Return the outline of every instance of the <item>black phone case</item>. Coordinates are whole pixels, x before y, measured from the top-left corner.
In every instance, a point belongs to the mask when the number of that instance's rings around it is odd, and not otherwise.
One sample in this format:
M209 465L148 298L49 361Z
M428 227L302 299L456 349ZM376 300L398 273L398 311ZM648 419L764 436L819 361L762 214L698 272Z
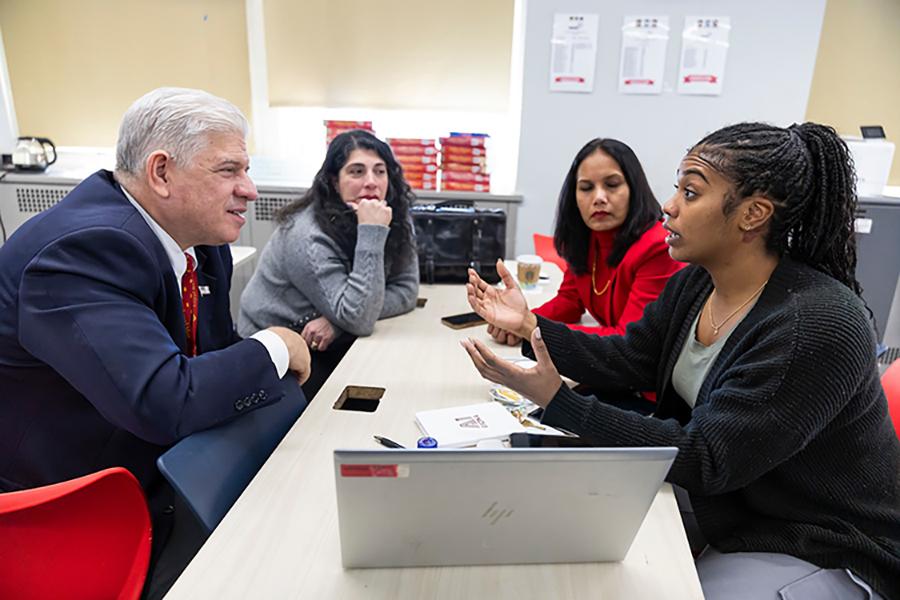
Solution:
M441 323L453 329L461 329L486 324L486 321L475 313L471 312L472 313L465 313L443 317Z

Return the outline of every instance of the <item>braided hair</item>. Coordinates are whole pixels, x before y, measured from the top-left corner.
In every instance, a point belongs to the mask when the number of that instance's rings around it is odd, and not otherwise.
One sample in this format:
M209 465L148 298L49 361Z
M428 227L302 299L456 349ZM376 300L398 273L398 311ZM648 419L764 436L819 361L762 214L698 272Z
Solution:
M402 168L388 145L369 132L362 130L352 130L340 134L334 138L328 147L323 164L304 196L282 207L275 215L276 225L283 226L290 222L292 216L311 204L315 204L315 219L321 230L339 245L353 264L357 237L357 217L355 211L342 200L336 186L340 171L347 162L353 150L360 149L372 151L384 161L388 176L388 188L385 200L393 211L384 253L386 274L401 272L408 264L415 251L415 241L409 209L416 199L404 177Z
M813 123L796 124L783 128L761 123L742 123L720 129L706 136L689 151L707 161L734 184L734 193L726 197L723 210L726 216L730 215L746 197L758 194L771 200L775 207L765 239L767 250L779 256L786 255L829 275L860 295L862 290L855 276L857 256L854 226L857 204L855 169L846 144L831 127Z

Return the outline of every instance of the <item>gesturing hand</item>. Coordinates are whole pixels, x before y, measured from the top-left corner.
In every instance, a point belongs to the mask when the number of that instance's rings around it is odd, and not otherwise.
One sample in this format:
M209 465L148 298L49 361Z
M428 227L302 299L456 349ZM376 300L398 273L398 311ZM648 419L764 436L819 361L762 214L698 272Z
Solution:
M515 346L522 342L519 336L493 325L488 325L487 333L499 343L511 346Z
M482 342L470 338L461 342L479 373L486 379L513 389L542 407L546 407L559 389L562 382L558 372L540 335L540 330L536 327L530 337L537 361L537 366L527 369L498 357Z
M502 260L497 260L497 270L505 286L502 290L494 287L485 282L473 269L469 269L469 282L466 286L468 301L473 310L493 326L524 338L530 337L532 331L536 326L536 318L528 309L527 301L510 273L506 268Z

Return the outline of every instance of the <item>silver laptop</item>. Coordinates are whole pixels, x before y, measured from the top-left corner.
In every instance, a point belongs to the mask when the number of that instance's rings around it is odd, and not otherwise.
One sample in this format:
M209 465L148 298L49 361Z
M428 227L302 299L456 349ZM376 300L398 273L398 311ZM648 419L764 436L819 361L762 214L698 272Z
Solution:
M675 448L515 448L490 450L468 449L405 450L334 450L334 458L342 560L344 567L395 567L613 561L623 560L677 452Z

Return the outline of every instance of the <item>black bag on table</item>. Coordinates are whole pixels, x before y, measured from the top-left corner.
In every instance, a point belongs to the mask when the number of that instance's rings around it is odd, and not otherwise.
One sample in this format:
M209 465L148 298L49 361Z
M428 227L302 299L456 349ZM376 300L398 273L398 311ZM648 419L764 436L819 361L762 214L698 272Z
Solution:
M411 206L411 211L416 234L421 283L468 282L467 268L472 267L486 282L495 283L500 280L496 268L496 259L505 257L506 223L506 213L501 209L476 209L469 203L454 201L435 204Z

